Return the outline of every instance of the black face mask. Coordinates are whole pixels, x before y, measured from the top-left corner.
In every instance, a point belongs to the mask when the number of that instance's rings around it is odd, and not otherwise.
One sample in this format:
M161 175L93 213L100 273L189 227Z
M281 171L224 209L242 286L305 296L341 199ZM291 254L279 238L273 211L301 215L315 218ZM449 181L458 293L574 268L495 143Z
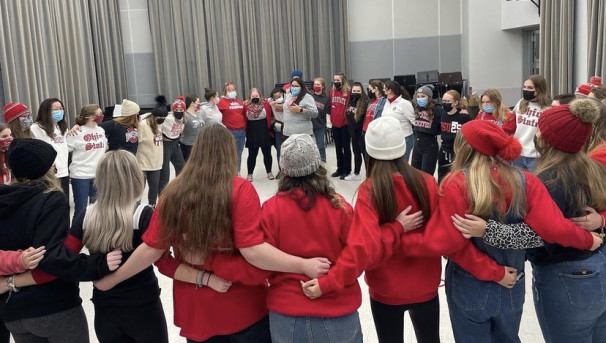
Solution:
M342 83L340 82L334 82L334 85L337 90L340 90L342 86Z
M259 103L260 99L258 98L253 98L251 99L252 103L257 104Z
M361 98L361 94L357 93L352 93L350 97L352 102L356 102Z
M443 109L447 112L450 112L453 108L452 103L442 103L442 105Z
M528 101L530 101L536 97L536 96L534 91L523 90L523 98Z
M368 91L368 97L372 100L374 100L376 97L375 93L373 91L369 90Z
M165 118L157 118L156 120L157 124L161 125L165 120Z
M184 114L184 112L174 112L174 115L175 119L180 120L183 118Z

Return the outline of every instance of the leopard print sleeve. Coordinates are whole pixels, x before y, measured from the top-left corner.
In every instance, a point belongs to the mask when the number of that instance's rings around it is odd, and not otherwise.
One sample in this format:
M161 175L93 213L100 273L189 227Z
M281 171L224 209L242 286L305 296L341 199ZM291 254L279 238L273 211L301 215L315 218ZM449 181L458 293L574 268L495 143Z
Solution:
M544 245L543 241L527 224L523 222L515 224L505 224L489 219L486 225L486 230L483 239L486 244L502 249L523 249L540 247Z

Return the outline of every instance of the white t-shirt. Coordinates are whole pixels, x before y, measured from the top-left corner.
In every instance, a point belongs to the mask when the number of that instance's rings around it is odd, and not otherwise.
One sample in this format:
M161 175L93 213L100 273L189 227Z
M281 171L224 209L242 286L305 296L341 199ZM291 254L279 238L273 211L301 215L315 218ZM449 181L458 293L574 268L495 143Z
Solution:
M38 123L34 123L30 128L31 133L34 138L44 141L52 145L57 152L57 155L55 161L55 166L57 170L56 177L60 178L69 176L68 163L68 156L69 154L66 139L67 131L62 135L59 126L55 124L53 137L49 137L47 133Z
M108 147L107 140L104 129L96 125L95 127L81 126L81 131L75 135L67 136L68 151L73 152L72 158L72 162L69 167L70 177L76 179L91 179L95 178L97 165L102 157L105 153Z
M400 96L390 103L388 99L383 108L382 117L393 117L399 121L403 131L405 138L413 134L413 125L415 121L415 116L414 109L411 102Z
M522 146L522 150L521 157L537 158L538 154L535 148L534 141L534 137L537 131L538 120L543 111L551 107L548 107L541 109L537 102L529 102L525 113L519 113L518 109L522 100L519 100L513 110L516 117L516 129L514 137L518 139Z

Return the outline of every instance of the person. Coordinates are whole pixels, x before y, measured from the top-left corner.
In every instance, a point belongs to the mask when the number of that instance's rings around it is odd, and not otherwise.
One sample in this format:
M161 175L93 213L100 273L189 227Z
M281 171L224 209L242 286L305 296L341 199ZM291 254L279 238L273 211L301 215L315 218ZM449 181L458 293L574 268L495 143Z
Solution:
M584 98L588 97L592 90L593 89L597 87L601 87L602 85L600 76L595 75L591 77L589 82L588 83L584 83L578 86L575 90L574 95L579 98Z
M125 99L124 98L119 111L120 112L114 113L115 118L112 120L103 122L99 125L104 129L108 142L108 151L111 151L119 149L124 149L135 155L138 147L139 131L138 133L139 115L140 107L135 102Z
M205 92L204 99L207 101L202 104L202 117L204 121L205 125L209 125L213 123L217 123L222 124L222 112L218 109L217 105L220 100L218 92L214 90L209 88L205 88Z
M598 86L600 87L595 87L592 89L591 90L588 96L588 98L593 98L598 100L599 101L606 99L606 86Z
M522 153L520 158L512 163L513 165L532 172L534 170L536 159L538 155L534 146L534 137L536 133L536 126L539 119L544 110L551 107L552 100L547 88L547 83L544 77L540 75L532 75L523 82L523 98L518 101L513 110L516 117L516 130L514 136L519 140L522 145Z
M279 166L281 146L285 138L283 134L284 120L284 111L283 107L284 101L284 91L280 88L274 88L271 93L271 97L267 99L267 100L270 105L272 121L273 121L272 129L274 132L275 147L277 155L278 165ZM281 179L282 173L280 172L276 175L276 179Z
M182 151L179 147L179 139L184 129L184 118L186 107L183 96L178 96L171 106L172 112L167 115L161 126L161 128L163 139L163 159L162 168L160 173L159 186L158 190L160 194L169 182L170 178L170 164L172 163L176 175L179 175L184 166L185 163Z
M249 152L247 160L247 180L253 182L253 175L259 149L261 149L263 156L263 160L268 180L276 179L272 172L272 162L271 148L273 144L272 137L270 131L271 123L270 107L269 103L262 100L264 100L257 88L252 88L250 92L250 98L244 102L244 107L247 118L246 143Z
M350 97L350 101L346 110L346 118L348 122L348 128L354 155L354 168L353 173L341 179L348 181L361 181L360 173L363 160L364 160L366 166L366 154L363 135L362 127L364 123L363 117L365 116L368 106L369 101L368 97L364 91L361 83L355 82L352 87Z
M488 89L480 96L482 109L474 120L486 120L494 122L499 126L509 135L514 135L516 131L516 121L515 114L509 111L507 107L502 102L502 98L500 92L495 89Z
M477 93L473 92L472 94L469 94L463 98L463 104L467 109L468 113L469 111L469 116L472 120L477 118L478 113L479 114L480 110L481 100Z
M369 103L364 120L363 128L363 132L366 132L369 124L373 119L380 118L382 115L383 110L386 103L386 98L384 92L384 85L382 81L378 80L370 80L368 88L368 95L370 103Z
M235 85L233 82L225 82L223 89L223 95L217 105L222 114L222 122L230 131L236 140L238 156L238 162L237 167L238 175L240 174L242 153L245 146L246 132L246 114L245 114L243 102L237 98L237 93Z
M406 147L405 158L408 162L415 141L413 131L413 127L415 120L415 114L413 106L410 100L410 97L406 90L401 87L396 81L391 80L384 83L384 92L387 99L382 114L383 117L391 117L396 118L399 122L406 140Z
M300 78L296 78L291 81L290 94L286 94L283 106L283 112L284 124L282 130L285 139L292 134L300 134L304 133L309 135L313 135L313 125L310 119L318 117L318 110L315 104L315 100L308 92L303 82Z
M330 176L335 177L343 178L351 173L351 155L349 131L345 112L350 96L350 88L349 83L345 74L340 73L333 76L333 85L329 93L330 105L330 119L332 126L332 133L335 144L337 164L337 170Z
M67 142L68 148L72 155L72 159L69 169L74 201L74 217L84 211L89 202L94 202L96 198L96 190L94 186L95 175L98 163L107 150L107 140L104 130L98 125L103 119L103 114L99 106L95 104L91 104L83 107L76 119L76 124L80 126L81 131L76 135L67 135Z
M30 129L33 123L33 120L29 109L24 105L20 103L16 102L8 102L3 108L3 118L6 124L8 124L11 130L12 134L14 138L31 138L31 133Z
M94 283L98 289L106 290L146 268L161 257L167 248L172 246L179 262L187 263L199 270L189 282L173 282L174 323L181 328L181 334L191 342L234 339L244 342L270 342L268 313L266 305L267 285L267 273L251 266L247 261L262 269L301 274L314 278L328 270L330 264L326 258L302 258L286 254L266 243L260 225L261 210L259 198L252 184L244 179L236 176L237 153L235 140L228 129L221 125L210 125L203 128L192 149L189 162L185 166L182 173L169 184L163 193L142 243L119 270ZM222 283L222 287L229 287L229 292L219 294L207 287L213 274L234 283ZM177 272L180 264L173 264L172 274Z
M201 108L201 104L197 95L193 94L190 94L185 97L185 105L186 109L184 116L184 127L180 141L180 145L185 163L187 161L193 144L200 130L205 124Z
M327 117L330 113L330 100L326 93L326 89L325 80L320 77L314 79L312 98L314 98L318 112L318 116L311 119L313 126L313 133L320 153L321 161L326 164L326 129Z
M150 114L143 118L139 125L139 148L138 146L136 157L147 181L148 187L148 205L155 207L159 191L160 177L164 159L163 139L161 126L168 115L166 99L162 94L156 98L156 105Z
M301 82L305 82L303 80L303 72L300 70L296 69L291 72L291 77L290 81L294 80L295 79L300 79ZM288 82L284 84L282 88L283 93L290 93L291 82Z
M413 128L415 140L411 162L412 166L425 172L431 175L434 174L438 157L439 146L437 140L437 136L440 135L441 126L440 119L445 116L444 110L441 105L435 105L433 102L433 85L426 85L419 88L416 93L415 118Z
M556 106L570 103L571 101L575 99L575 96L572 94L560 94L555 96L554 95L551 106L553 107Z
M444 110L440 122L440 130L441 144L438 156L438 183L441 183L444 178L450 171L455 156L454 149L454 142L456 135L460 130L463 124L472 119L466 114L462 113L461 108L462 110L461 95L455 90L448 90L442 97L442 101L441 105Z
M321 161L319 152L313 138L306 134L294 134L283 143L281 161L284 177L280 180L277 194L264 203L262 208L261 225L268 243L283 251L294 255L309 256L323 255L332 260L337 260L347 238L353 212L351 206L336 192L329 182L326 169L320 165ZM307 342L311 341L334 342L362 342L362 333L357 309L361 303L361 290L356 281L331 297L324 297L312 302L300 291L300 283L308 280L305 276L291 273L272 273L268 280L270 285L267 298L272 342Z
M66 139L67 135L68 127L67 121L64 114L64 107L62 102L56 98L47 98L40 105L35 123L30 128L30 132L33 138L39 139L51 144L57 152L57 156L54 164L56 169L56 176L59 180L62 190L69 200L69 180L68 157L69 153Z
M598 119L594 125L594 129L587 145L587 150L590 157L606 166L606 104L596 101L594 101L595 105L600 109Z
M17 342L89 342L86 318L82 307L77 283L69 280L91 280L100 278L118 267L121 261L121 251L114 251L106 255L96 254L90 256L73 254L68 248L72 245L66 238L69 226L69 205L52 168L57 152L50 144L38 139L19 138L12 142L7 153L8 165L14 177L10 185L0 185L0 250L13 250L26 249L32 246L45 246L46 252L35 271L0 278L0 316ZM59 278L50 280L46 272ZM47 280L33 287L39 280Z
M9 169L6 164L6 152L13 140L10 127L4 123L0 123L0 184L8 184L11 179L11 174Z

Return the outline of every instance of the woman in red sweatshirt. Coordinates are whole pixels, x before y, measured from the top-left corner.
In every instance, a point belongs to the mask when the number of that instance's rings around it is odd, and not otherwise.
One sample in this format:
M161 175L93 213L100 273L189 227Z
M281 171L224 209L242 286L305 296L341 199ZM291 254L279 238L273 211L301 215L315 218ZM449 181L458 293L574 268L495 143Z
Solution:
M505 133L511 136L515 134L517 125L516 124L516 118L514 113L510 111L502 102L502 97L499 91L495 89L488 89L481 94L481 111L475 119L478 120L487 120L495 123L505 131Z
M226 82L223 88L223 95L217 106L222 115L222 122L230 131L236 141L237 149L237 172L240 173L241 158L246 139L246 127L247 119L243 102L237 98L237 93L235 85L233 82Z
M339 177L343 179L351 173L351 159L350 138L347 119L345 114L347 105L349 103L350 91L348 80L345 74L340 73L333 76L333 86L329 93L329 111L332 128L332 133L335 144L337 163L337 170L330 175L333 177Z

